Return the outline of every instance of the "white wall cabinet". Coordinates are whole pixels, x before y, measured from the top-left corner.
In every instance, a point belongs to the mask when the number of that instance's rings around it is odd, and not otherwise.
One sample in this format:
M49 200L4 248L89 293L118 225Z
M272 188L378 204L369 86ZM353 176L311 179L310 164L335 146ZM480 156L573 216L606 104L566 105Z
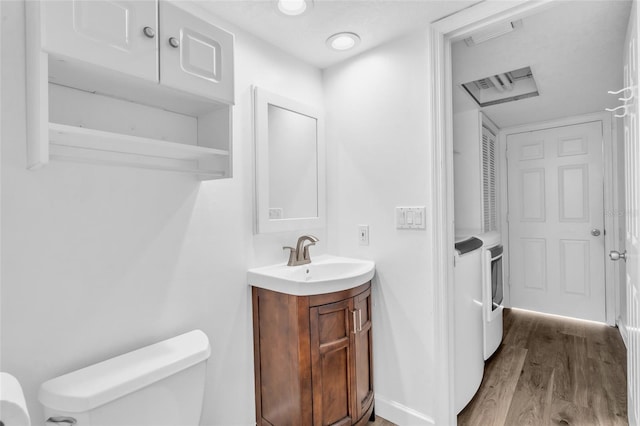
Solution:
M115 2L109 1L43 1L41 4L42 28L41 44L44 51L67 58L73 58L102 67L148 80L158 82L159 72L159 61L157 35L158 25L158 4L153 1Z
M191 15L170 3L160 2L160 17L160 67L161 83L170 87L196 94L206 93L206 96L229 102L233 102L233 36L227 32L198 19L194 19Z
M27 2L28 168L35 169L47 164L50 158L168 170L198 174L203 179L231 177L231 139L232 107L234 100L233 35L194 16L168 1L101 1L64 0L55 2L39 1Z

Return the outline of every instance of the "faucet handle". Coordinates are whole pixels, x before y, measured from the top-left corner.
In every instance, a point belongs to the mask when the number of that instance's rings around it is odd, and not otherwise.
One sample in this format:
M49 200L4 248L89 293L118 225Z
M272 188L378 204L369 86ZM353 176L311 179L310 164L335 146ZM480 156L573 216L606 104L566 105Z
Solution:
M296 249L292 247L288 246L283 246L283 250L289 249L290 250L288 264L287 262L287 266L294 266L296 261Z
M314 243L313 241L308 244L304 246L303 251L303 260L309 260L310 262L310 258L309 247L315 245L315 241Z

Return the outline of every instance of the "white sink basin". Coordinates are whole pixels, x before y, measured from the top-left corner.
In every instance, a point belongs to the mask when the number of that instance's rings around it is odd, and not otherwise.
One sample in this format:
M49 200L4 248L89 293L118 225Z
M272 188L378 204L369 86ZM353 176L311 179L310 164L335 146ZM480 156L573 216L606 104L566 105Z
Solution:
M290 267L285 263L250 269L248 273L248 283L253 286L262 288L282 293L300 296L329 293L353 288L370 281L375 272L375 262L368 260L363 260L326 255L314 256L310 264Z

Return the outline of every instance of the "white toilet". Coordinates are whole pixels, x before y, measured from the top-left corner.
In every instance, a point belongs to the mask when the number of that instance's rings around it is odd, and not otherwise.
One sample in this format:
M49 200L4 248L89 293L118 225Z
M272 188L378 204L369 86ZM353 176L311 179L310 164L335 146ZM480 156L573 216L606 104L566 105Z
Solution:
M199 329L184 334L67 374L50 380L41 385L38 397L44 408L47 426L61 425L96 426L198 426L201 415L204 393L206 363L211 351L207 336ZM34 424L41 424L33 419Z

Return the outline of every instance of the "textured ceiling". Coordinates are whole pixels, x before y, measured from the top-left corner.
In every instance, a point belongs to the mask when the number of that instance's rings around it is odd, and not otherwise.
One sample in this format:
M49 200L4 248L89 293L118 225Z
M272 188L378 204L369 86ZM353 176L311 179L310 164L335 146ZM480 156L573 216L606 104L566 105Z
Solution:
M312 8L301 16L293 17L285 16L277 11L275 0L211 0L198 3L212 13L246 31L319 68L326 68L385 42L422 28L426 28L429 23L467 7L479 1L452 0L314 0ZM354 32L360 35L362 41L355 49L345 52L336 52L329 49L325 44L327 37L342 31Z
M615 96L608 95L607 91L621 89L623 44L630 11L630 1L606 0L573 1L562 2L538 14L523 18L522 28L487 42L469 48L463 41L454 43L452 51L454 91L454 109L460 111L478 107L459 86L470 81L527 66L531 67L541 96L483 108L485 112L500 128L599 111L620 104Z

